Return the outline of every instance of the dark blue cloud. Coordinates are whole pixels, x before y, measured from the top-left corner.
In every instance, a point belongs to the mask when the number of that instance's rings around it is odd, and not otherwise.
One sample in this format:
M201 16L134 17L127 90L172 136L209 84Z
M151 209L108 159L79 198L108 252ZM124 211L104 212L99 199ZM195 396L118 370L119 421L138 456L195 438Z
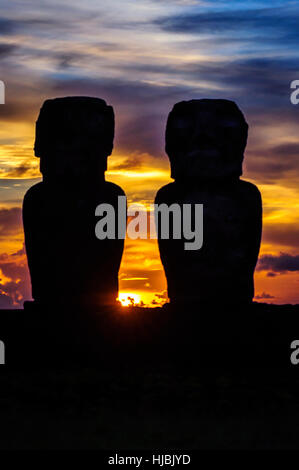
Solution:
M211 34L245 31L252 32L260 31L266 36L267 34L276 35L283 31L287 33L291 32L296 33L298 28L298 19L299 15L298 8L289 6L289 7L284 6L282 7L251 9L239 9L231 10L225 9L216 11L214 10L189 14L183 14L170 16L156 19L155 24L159 26L166 31L176 33L195 34L193 33L204 34L208 33Z
M290 82L298 77L298 61L292 57L283 57L278 56L270 58L266 57L231 60L206 61L197 63L187 63L176 66L164 64L148 64L144 62L128 64L124 66L125 71L150 73L163 78L176 79L178 89L185 89L186 97L197 98L203 97L232 99L238 101L241 107L245 107L248 111L253 110L256 115L257 110L270 113L283 110L286 120L297 119L297 107L290 105ZM173 93L173 89L168 89L168 93ZM201 85L205 83L205 88ZM210 88L206 85L210 83Z
M262 256L259 260L257 269L261 271L262 270L266 270L272 272L282 273L299 271L299 255L292 255L281 252L279 256L266 255Z
M6 18L0 18L0 30L2 35L9 35L14 33L15 31L15 23L13 20Z
M13 51L17 49L17 46L16 46L12 44L7 44L3 43L1 44L0 45L0 59L2 59L6 57L10 56L10 55Z
M296 143L290 143L276 146L264 145L257 149L247 151L246 166L247 173L251 177L264 184L282 181L283 180L288 181L289 187L292 181L295 183L299 177L299 145Z

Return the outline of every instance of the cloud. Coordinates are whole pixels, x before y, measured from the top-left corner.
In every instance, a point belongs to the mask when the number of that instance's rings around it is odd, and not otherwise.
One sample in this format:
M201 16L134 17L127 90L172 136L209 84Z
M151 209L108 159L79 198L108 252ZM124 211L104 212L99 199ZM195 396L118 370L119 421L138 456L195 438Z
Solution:
M299 228L298 223L285 223L282 221L276 224L266 225L263 230L263 243L271 244L290 248L299 250Z
M117 140L122 150L147 152L159 157L164 151L164 129L167 115L175 102L185 99L210 96L236 99L248 112L256 115L261 108L268 108L270 119L273 108L284 107L290 90L286 84L297 72L297 61L291 56L261 57L233 60L227 57L210 58L188 61L185 53L187 45L169 41L169 51L151 50L146 39L155 33L156 21L152 24L150 8L145 10L147 25L146 36L142 37L139 45L129 39L125 42L119 30L117 36L111 34L104 38L99 32L98 24L108 26L114 21L112 13L116 7L122 12L126 9L120 5L112 6L109 14L94 4L87 4L85 8L74 4L74 12L70 16L70 5L65 5L59 18L54 17L55 5L44 1L44 8L34 13L32 1L25 19L15 19L15 29L21 32L23 27L38 38L27 38L25 45L16 41L19 54L11 56L11 63L5 67L3 80L9 82L7 105L0 110L2 118L11 121L21 121L34 123L43 99L57 95L82 94L102 96L115 105L117 124ZM203 19L203 24L222 20L229 23L229 18L247 17L248 10L240 10L199 13L195 7L191 18ZM255 16L265 18L279 17L280 9L269 9L249 10L249 22L254 20ZM57 36L46 42L44 35L45 26L49 26L52 32L57 28ZM132 31L142 30L140 16L131 25ZM71 40L65 34L61 36L60 29L65 24ZM293 10L286 8L283 15L290 17ZM132 6L125 2L128 7L128 16L133 15ZM217 29L212 29L212 39L217 40ZM75 39L74 30L83 38L83 42ZM262 43L259 29L260 39L251 38L254 44ZM201 45L193 39L195 52ZM225 28L221 39L229 38ZM178 19L190 18L182 13ZM21 83L19 77L29 77ZM170 22L176 16L168 16ZM118 52L114 57L113 52Z
M156 3L156 2L160 4L161 3L171 4L171 3L176 5L189 6L200 5L198 4L206 3L202 0L146 0L152 3Z
M145 62L141 60L137 62L132 61L121 66L122 69L127 71L159 75L170 78L177 77L177 84L173 86L181 86L190 87L194 90L199 90L202 82L204 85L203 92L207 93L212 92L229 94L234 90L238 92L245 89L264 94L266 99L269 94L277 103L277 99L290 94L289 83L297 76L298 64L297 58L290 55L287 57L282 57L278 53L271 57L263 56L238 58L220 57L212 59L208 57L196 61L188 59L182 60L175 62ZM251 101L251 105L257 105L260 101ZM185 43L186 47L190 47L190 43ZM193 82L197 82L196 87ZM215 85L219 88L215 90ZM200 44L197 43L198 48Z
M272 296L272 295L265 292L264 292L261 294L255 295L254 299L257 300L268 300L276 298L274 297L276 296Z
M3 177L8 178L29 178L38 177L40 176L39 167L38 163L32 162L23 162L16 166L7 169L1 172L1 170L0 169L0 174L3 179Z
M194 12L191 14L184 14L169 16L157 19L155 23L167 32L190 34L222 33L235 32L240 30L257 31L263 31L267 40L267 33L274 37L279 37L281 32L296 32L298 23L298 9L294 6L282 6L284 7L249 9L251 8L237 9L225 9L216 11Z
M164 290L164 291L160 293L156 293L155 296L159 299L168 299L168 295L167 290Z
M111 165L111 169L116 170L127 170L134 169L139 170L143 165L142 157L140 155L138 156L130 157L123 160L122 162L118 163L113 163L113 160Z
M289 187L292 181L294 181L296 187L299 177L299 142L297 143L288 143L275 146L268 145L268 148L265 144L261 147L254 148L250 147L246 152L246 169L249 175L258 181L267 184L286 180Z
M258 261L257 270L260 271L268 271L283 274L289 272L294 272L299 271L299 255L292 255L285 253L280 253L280 256L265 255L261 256Z
M17 46L13 44L7 43L8 44L2 43L0 45L0 60L9 56L17 49ZM1 28L1 24L0 26ZM1 32L2 34L2 31Z
M16 207L9 209L0 209L0 238L7 239L7 237L22 231L22 212L20 208ZM1 256L0 259L1 261Z
M6 18L0 18L0 26L1 34L4 35L9 35L14 33L15 29L15 23L13 20Z
M24 246L21 249L11 254L4 253L0 255L0 308L17 308L22 306L24 300L31 300L31 293L30 280Z

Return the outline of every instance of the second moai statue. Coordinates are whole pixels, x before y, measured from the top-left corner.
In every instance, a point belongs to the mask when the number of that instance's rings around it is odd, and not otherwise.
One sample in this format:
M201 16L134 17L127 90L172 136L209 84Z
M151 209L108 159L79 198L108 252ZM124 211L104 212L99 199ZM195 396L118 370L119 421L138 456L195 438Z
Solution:
M95 208L102 203L112 204L117 215L118 196L124 196L122 189L115 184L105 181L105 171L107 167L107 157L112 153L114 136L114 115L113 108L100 99L85 97L67 97L48 100L42 106L36 125L35 155L40 158L40 169L43 176L43 181L30 188L25 196L23 206L23 219L25 235L25 243L31 278L33 299L44 306L55 304L64 306L91 307L114 304L118 294L118 273L122 256L124 239L100 240L95 237Z
M177 103L169 114L166 131L166 152L170 158L171 176L175 181L163 187L158 191L155 204L179 204L182 209L184 204L203 204L203 246L198 250L185 250L185 239L159 239L160 256L166 273L168 288L168 296L171 302L184 303L191 302L204 305L213 304L247 304L252 301L254 294L254 282L253 277L260 247L262 224L262 205L260 193L256 186L240 179L245 148L247 141L248 126L242 113L234 102L227 100L200 99Z

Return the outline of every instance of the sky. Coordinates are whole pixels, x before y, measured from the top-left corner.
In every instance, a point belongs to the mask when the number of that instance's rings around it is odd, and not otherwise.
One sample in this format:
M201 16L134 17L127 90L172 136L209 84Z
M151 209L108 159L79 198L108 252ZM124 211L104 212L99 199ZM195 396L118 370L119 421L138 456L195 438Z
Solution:
M0 107L0 308L15 308L31 297L29 274L24 250L21 217L22 199L27 189L40 180L39 161L33 155L34 128L39 109L45 99L70 95L86 95L100 97L113 106L116 116L116 135L114 148L105 178L122 186L131 202L152 203L156 192L161 186L171 181L168 159L164 149L164 134L167 115L177 101L201 98L223 98L235 100L244 113L249 126L249 137L244 164L243 178L256 184L262 193L264 210L264 226L260 256L255 275L256 301L281 304L299 302L299 162L298 107L290 103L290 82L299 78L298 61L298 33L299 1L256 1L138 0L63 0L0 0L0 78L6 85L6 103ZM127 240L120 270L120 291L137 295L147 305L159 305L166 300L166 282L156 240Z

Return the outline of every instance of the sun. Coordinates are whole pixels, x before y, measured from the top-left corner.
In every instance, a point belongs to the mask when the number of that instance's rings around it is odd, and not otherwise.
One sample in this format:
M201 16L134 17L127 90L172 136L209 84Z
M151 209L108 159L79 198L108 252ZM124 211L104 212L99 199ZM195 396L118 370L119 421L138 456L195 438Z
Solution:
M134 306L135 304L135 306L139 304L141 299L140 300L140 295L134 293L122 292L123 293L119 293L118 299L123 307Z

